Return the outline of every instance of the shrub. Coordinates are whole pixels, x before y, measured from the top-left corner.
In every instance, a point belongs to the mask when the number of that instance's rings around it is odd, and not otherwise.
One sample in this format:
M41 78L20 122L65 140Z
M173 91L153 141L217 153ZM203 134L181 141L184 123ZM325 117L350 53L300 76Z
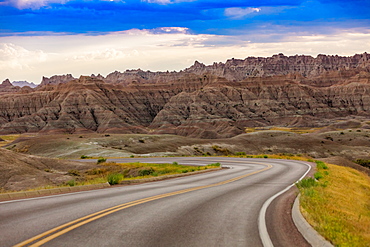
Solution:
M178 162L174 162L171 164L175 165L178 165Z
M332 141L334 141L334 139L330 136L326 136L325 139Z
M314 174L314 178L317 180L319 180L324 177L322 173L321 172L317 172Z
M238 156L244 156L247 154L244 152L236 152L235 155Z
M89 156L83 155L82 154L80 158L82 159L86 159L90 157Z
M364 167L370 168L370 160L360 159L358 159L354 161L356 163Z
M86 173L89 175L96 175L101 174L105 172L105 170L101 169L90 169L92 170L88 170Z
M75 180L70 180L66 182L66 186L67 185L71 187L75 186L76 184Z
M328 169L327 165L323 162L321 161L316 160L315 162L317 165L317 169Z
M218 161L217 163L213 163L206 166L205 167L205 168L214 167L220 167L221 165Z
M68 175L75 176L80 176L80 172L77 170L69 170L68 173Z
M311 178L306 178L296 183L296 186L301 189L302 188L309 188L313 187L317 185L317 181L316 183L315 179Z
M225 155L229 155L231 154L230 150L226 149L228 148L223 148L217 145L213 145L212 148L215 152L223 153Z
M123 178L123 175L118 173L112 173L108 175L107 180L110 185L112 185L119 184L120 180L121 182Z
M102 157L99 157L97 161L97 164L104 163L105 163L107 159Z
M150 167L151 168L145 169L143 169L139 171L139 176L145 176L150 175L156 171L154 169Z

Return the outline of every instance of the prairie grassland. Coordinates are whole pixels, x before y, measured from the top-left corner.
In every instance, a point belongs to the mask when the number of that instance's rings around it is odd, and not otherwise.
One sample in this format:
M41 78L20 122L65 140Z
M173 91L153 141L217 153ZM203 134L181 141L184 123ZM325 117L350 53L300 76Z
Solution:
M219 163L212 164L205 166L190 166L180 165L175 162L171 164L165 164L143 163L138 162L134 163L104 163L98 168L87 171L87 175L86 179L83 183L94 183L97 181L109 181L113 174L120 178L118 182L124 180L128 180L146 178L155 177L163 175L179 174L203 170L220 167Z
M317 170L315 177L318 181L307 179L298 184L301 192L301 211L309 223L323 236L330 241L336 246L354 246L361 247L370 246L370 178L364 174L351 168L327 164L323 166L318 164Z
M298 134L301 134L312 133L322 128L309 128L285 127L281 127L273 126L271 127L251 127L245 128L245 133L252 133L258 131L274 130L279 131L283 131L290 132Z
M285 153L275 154L266 154L250 155L246 155L245 152L238 152L233 155L229 155L229 157L251 158L256 158L275 159L279 159L296 160L312 162L314 161L309 157L304 156L306 155L296 154Z
M0 136L0 138L4 140L4 142L0 142L0 147L4 146L14 141L15 140L20 137L20 134L15 134L13 135L6 135Z

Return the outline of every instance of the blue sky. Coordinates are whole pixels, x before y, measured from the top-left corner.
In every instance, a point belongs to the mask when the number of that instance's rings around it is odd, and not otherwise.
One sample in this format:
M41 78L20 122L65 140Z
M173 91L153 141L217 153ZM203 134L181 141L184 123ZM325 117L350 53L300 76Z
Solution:
M47 76L70 73L77 77L82 74L100 73L105 75L116 70L122 71L137 68L153 70L179 70L189 66L196 60L207 64L222 61L232 57L243 58L250 56L270 56L280 52L288 55L303 54L315 56L320 53L327 54L352 55L356 53L370 52L370 0L309 0L242 1L238 0L222 1L198 0L114 0L110 1L86 0L0 0L0 79L25 80L39 83L43 75Z

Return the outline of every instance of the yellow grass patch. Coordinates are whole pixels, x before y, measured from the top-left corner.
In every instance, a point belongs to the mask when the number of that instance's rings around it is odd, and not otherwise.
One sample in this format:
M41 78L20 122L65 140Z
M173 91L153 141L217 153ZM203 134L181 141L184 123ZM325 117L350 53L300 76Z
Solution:
M324 174L324 177L320 179L316 186L301 189L301 202L302 212L309 223L323 236L330 241L336 246L370 246L370 178L364 174L351 168L332 165L328 165L328 170L319 169L320 173Z
M8 135L0 136L0 138L4 140L4 142L0 142L0 147L4 146L12 142L21 136L19 135L21 134L16 134L14 135Z
M259 131L273 130L278 131L283 131L290 132L298 134L312 133L320 129L321 128L295 128L297 127L292 128L288 127L283 127L273 126L271 127L249 127L245 128L245 133L251 133Z

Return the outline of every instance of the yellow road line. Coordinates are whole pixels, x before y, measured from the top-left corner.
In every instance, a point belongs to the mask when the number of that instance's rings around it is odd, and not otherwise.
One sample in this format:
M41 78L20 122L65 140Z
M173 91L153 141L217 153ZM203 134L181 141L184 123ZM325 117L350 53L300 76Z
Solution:
M236 181L241 179L270 169L272 165L264 163L254 162L246 162L257 164L265 165L267 166L263 169L253 172L237 177L217 183L203 186L200 186L192 188L163 194L145 198L126 203L119 205L85 216L52 229L29 239L22 242L13 247L22 247L27 245L40 239L41 240L29 246L34 247L40 246L50 241L55 238L64 234L74 229L93 221L118 211L137 205L156 200L176 195L198 190L217 186L222 185ZM233 161L233 163L247 163L240 161Z

